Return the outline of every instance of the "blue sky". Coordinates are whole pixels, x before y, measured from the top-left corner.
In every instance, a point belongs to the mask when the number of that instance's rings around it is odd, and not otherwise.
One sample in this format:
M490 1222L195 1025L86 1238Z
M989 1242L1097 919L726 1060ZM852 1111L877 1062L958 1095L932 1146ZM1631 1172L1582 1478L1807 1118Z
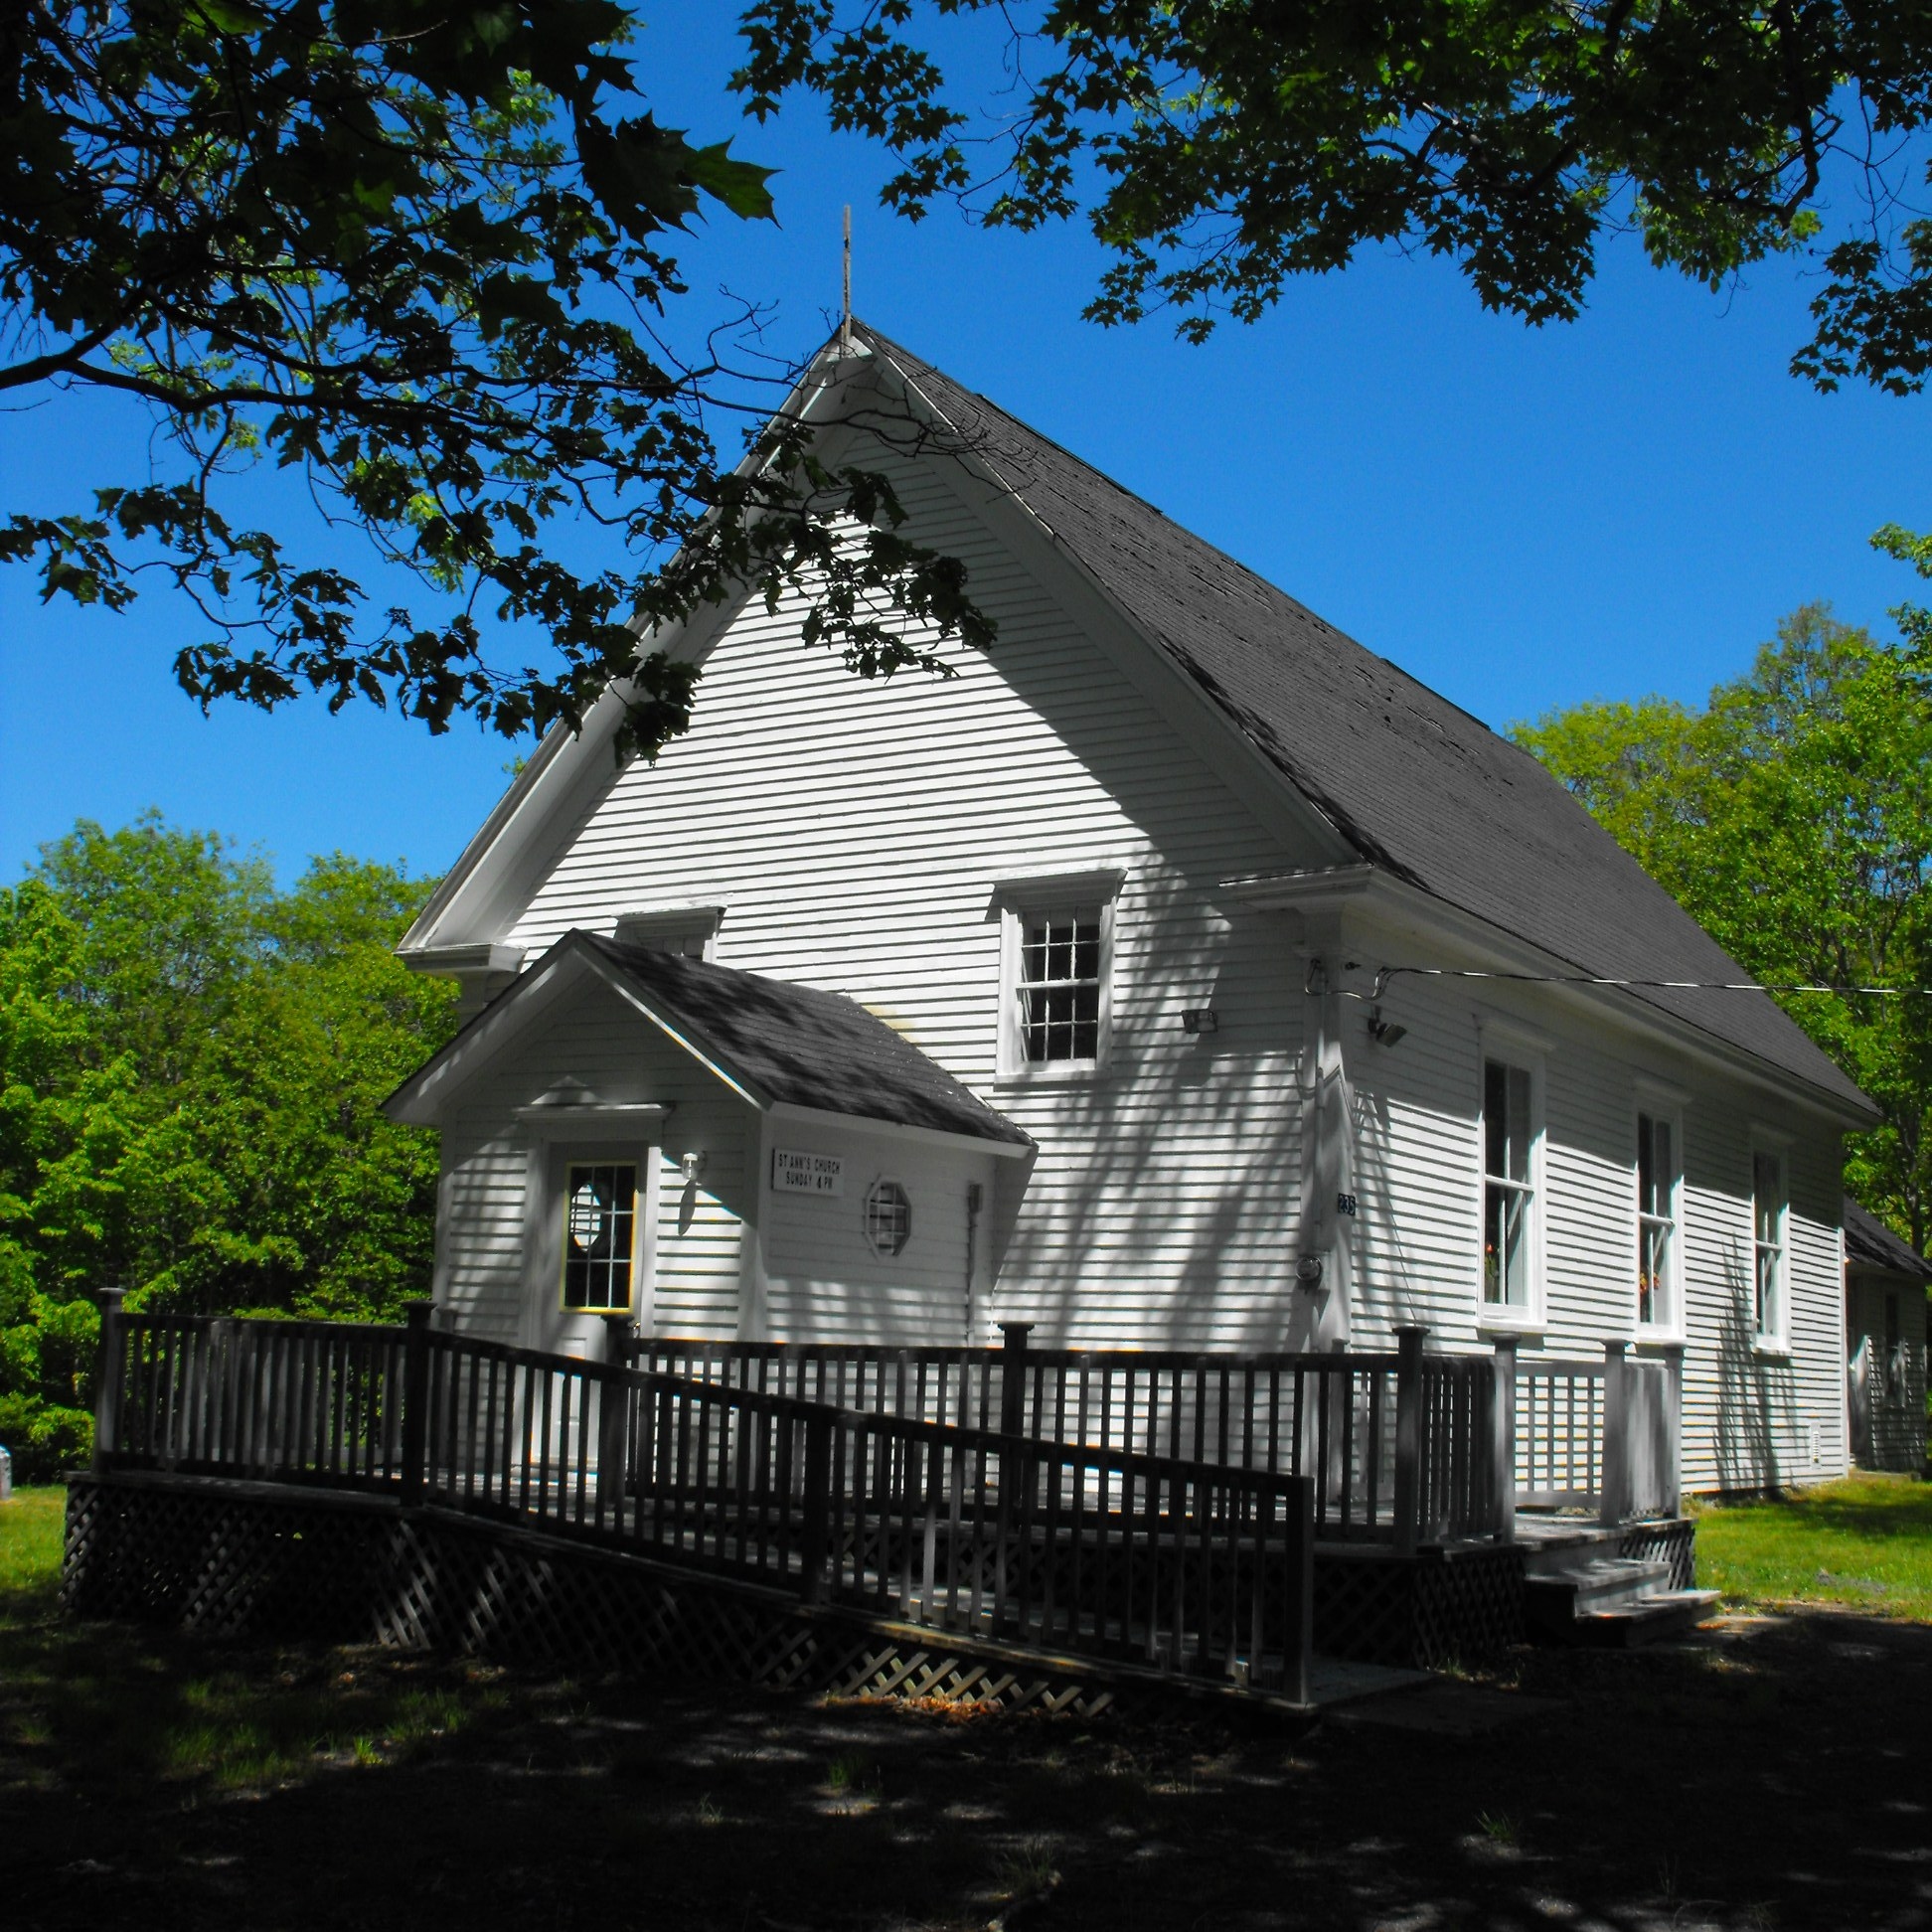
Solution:
M1487 313L1444 264L1370 255L1343 274L1296 286L1261 326L1225 328L1204 349L1176 342L1165 320L1107 333L1080 320L1100 259L1077 229L1030 237L982 235L944 211L913 227L876 208L883 158L859 139L832 136L802 103L765 128L742 126L723 84L734 51L724 9L660 8L637 48L659 117L776 167L780 227L714 220L682 251L696 317L723 288L777 304L772 345L797 355L820 339L837 299L839 208L855 207L855 306L864 317L1047 432L1495 726L1589 697L1664 693L1693 702L1744 666L1784 612L1815 597L1875 628L1916 581L1866 544L1880 523L1932 526L1926 402L1853 391L1822 398L1785 372L1815 287L1796 264L1769 264L1717 296L1648 269L1631 243L1611 243L1582 320L1537 331ZM286 877L311 853L338 849L433 872L449 865L502 786L512 746L462 724L441 740L390 716L302 704L268 717L230 708L206 720L173 687L168 661L197 630L159 591L120 617L38 604L27 571L0 569L0 878L82 816L118 825L146 806L271 853ZM145 462L146 421L120 403L74 398L0 417L0 509L80 507L87 488ZM262 478L259 515L307 516L285 485Z

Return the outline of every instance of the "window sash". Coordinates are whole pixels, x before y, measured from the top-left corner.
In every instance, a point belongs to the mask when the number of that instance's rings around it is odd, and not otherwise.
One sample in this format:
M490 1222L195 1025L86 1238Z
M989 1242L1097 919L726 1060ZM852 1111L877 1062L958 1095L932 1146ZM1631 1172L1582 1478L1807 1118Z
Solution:
M1530 1068L1487 1056L1483 1064L1483 1213L1482 1298L1485 1306L1530 1311L1534 1303L1533 1217L1535 1213L1533 1084Z
M637 1223L637 1168L635 1162L586 1162L567 1165L563 1205L564 1228L561 1294L563 1308L571 1313L628 1314L634 1310L634 1252Z
M1672 1288L1676 1223L1667 1217L1639 1214L1639 1240L1638 1317L1640 1325L1648 1327L1672 1327L1675 1315Z
M1678 1176L1673 1122L1645 1113L1638 1114L1638 1323L1642 1327L1669 1328L1676 1324L1675 1287Z
M1489 1178L1485 1190L1484 1248L1484 1300L1488 1305L1521 1308L1530 1306L1530 1215L1533 1191L1526 1184Z
M1532 1090L1530 1069L1494 1059L1485 1060L1485 1171L1487 1179L1527 1186L1530 1182L1533 1133L1531 1117Z
M1103 913L1100 907L1084 906L1062 910L1022 912L1019 916L1019 957L1016 993L1019 1056L1024 1065L1094 1063L1098 1058L1103 958Z
M1784 1315L1784 1279L1786 1200L1783 1165L1778 1156L1759 1153L1753 1157L1753 1226L1755 1309L1756 1334L1760 1341L1774 1342L1782 1338Z

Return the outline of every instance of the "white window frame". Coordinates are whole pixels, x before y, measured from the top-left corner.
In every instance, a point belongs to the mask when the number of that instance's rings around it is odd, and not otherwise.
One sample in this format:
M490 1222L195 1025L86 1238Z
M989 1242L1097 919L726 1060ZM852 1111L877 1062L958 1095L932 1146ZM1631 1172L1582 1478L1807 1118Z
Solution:
M1753 1341L1757 1352L1781 1356L1789 1354L1790 1316L1790 1203L1791 1185L1789 1144L1782 1139L1757 1134L1751 1143L1751 1166L1747 1192L1749 1271ZM1758 1169L1760 1161L1775 1162L1778 1180L1776 1242L1762 1244L1758 1237ZM1764 1249L1772 1249L1774 1321L1768 1328L1763 1321L1759 1286Z
M718 931L726 908L719 904L684 904L626 910L617 915L612 936L620 943L642 945L712 961L716 955ZM689 942L695 939L698 943L695 949Z
M639 1223L648 1190L644 1164L633 1157L604 1157L565 1151L559 1194L558 1267L556 1289L561 1314L568 1315L623 1318L634 1326L644 1295L639 1262L643 1247L643 1230ZM629 1249L624 1259L629 1299L622 1306L572 1306L567 1298L572 1196L569 1177L578 1170L631 1172L631 1194L627 1210L631 1221Z
M897 1261L914 1239L918 1222L914 1208L911 1190L893 1173L882 1172L869 1183L861 1199L862 1233L869 1257L876 1263L890 1264ZM904 1236L894 1248L880 1247L873 1229L874 1203L882 1192L889 1189L897 1196L904 1208Z
M1491 1023L1479 1025L1476 1087L1475 1193L1476 1212L1475 1292L1478 1328L1482 1331L1532 1332L1544 1328L1546 1303L1545 1199L1547 1182L1545 1093L1546 1089L1546 1052L1538 1036ZM1487 1164L1487 1065L1492 1061L1528 1073L1530 1085L1530 1147L1526 1237L1529 1278L1527 1300L1522 1304L1487 1300L1483 1263L1490 1182Z
M1684 1254L1685 1159L1683 1107L1674 1097L1639 1087L1632 1113L1633 1158L1631 1167L1632 1220L1636 1241L1632 1282L1633 1333L1640 1340L1654 1342L1681 1342L1685 1334ZM1646 1213L1642 1197L1641 1133L1645 1118L1668 1129L1672 1143L1672 1161L1669 1182L1669 1212L1666 1218L1670 1231L1663 1285L1667 1312L1666 1320L1644 1321L1641 1284L1645 1253L1644 1233L1651 1216Z
M1116 905L1125 875L1120 869L1010 880L997 886L994 893L1000 920L1000 975L996 1080L1003 1085L1080 1083L1104 1073L1112 1052L1113 973ZM1053 913L1083 912L1092 909L1098 913L1099 941L1096 1052L1091 1058L1030 1062L1025 1054L1021 1008L1024 929L1028 919Z
M642 1134L595 1118L598 1108L522 1109L532 1133L526 1177L521 1336L545 1307L587 1319L607 1319L593 1311L564 1311L562 1306L568 1169L575 1165L631 1165L636 1169L637 1191L633 1227L631 1324L640 1332L649 1333L655 1299L661 1136L657 1119ZM661 1119L661 1109L645 1110Z

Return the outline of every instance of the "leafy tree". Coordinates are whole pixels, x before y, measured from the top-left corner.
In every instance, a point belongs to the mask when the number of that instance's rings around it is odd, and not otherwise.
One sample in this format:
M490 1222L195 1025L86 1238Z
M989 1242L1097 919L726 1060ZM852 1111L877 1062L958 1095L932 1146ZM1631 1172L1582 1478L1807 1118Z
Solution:
M43 595L124 608L149 570L196 601L209 633L177 656L177 679L203 705L231 695L267 708L310 690L330 704L391 699L437 730L465 712L509 735L578 717L612 679L628 694L631 741L649 752L687 724L695 673L638 638L738 587L812 590L807 642L827 642L866 676L944 661L897 620L906 611L985 643L959 564L899 540L900 507L877 474L822 464L803 425L786 418L744 465L721 462L707 423L745 406L756 365L730 366L716 341L681 359L667 313L684 289L670 245L702 205L747 220L771 216L767 171L632 112L639 80L622 47L632 16L617 0L12 0L0 26L0 393L17 400L68 388L106 392L153 411L164 457L161 472L104 480L88 506L20 509L0 525L0 559L39 559ZM380 559L415 574L430 610L379 609L340 562L304 563L279 535L242 523L250 469L265 464L302 476L333 522L360 529ZM521 666L485 646L487 621L535 627L549 650ZM597 567L567 562L567 525L601 533Z
M1030 229L1082 211L1113 258L1087 314L1117 324L1169 303L1196 339L1223 312L1251 321L1277 299L1288 276L1342 267L1366 243L1384 242L1452 257L1486 304L1539 323L1578 312L1605 229L1635 229L1652 260L1714 286L1753 261L1819 243L1829 278L1813 307L1818 331L1793 366L1827 389L1852 374L1894 390L1918 389L1932 363L1932 224L1909 204L1932 103L1932 12L1859 0L1057 0L1021 14L1001 0L933 0L923 34L911 0L755 0L744 20L749 55L735 81L761 118L793 87L821 96L835 125L881 138L904 164L884 192L888 205L915 218L949 195L989 225ZM977 76L997 42L1001 81L985 103L952 82L934 47L942 41Z
M19 886L0 894L0 1434L33 1470L72 1456L84 1440L94 1315L88 1292L107 1280L125 1283L132 1303L191 1310L387 1318L427 1287L438 1160L433 1135L388 1124L377 1103L451 1031L451 988L410 975L391 950L429 885L339 856L315 861L290 891L279 894L260 861L230 856L217 838L172 830L152 816L114 834L84 823L51 847Z
M1617 837L1754 975L1769 983L1909 989L1932 986L1932 662L1907 610L1905 638L1889 645L1834 620L1827 605L1810 605L1788 617L1745 677L1716 689L1698 713L1656 698L1637 705L1587 704L1517 727L1514 736L1549 766ZM1777 994L1782 1006L1878 1103L1883 1124L1849 1141L1848 1186L1921 1248L1932 1225L1932 999L1850 994Z

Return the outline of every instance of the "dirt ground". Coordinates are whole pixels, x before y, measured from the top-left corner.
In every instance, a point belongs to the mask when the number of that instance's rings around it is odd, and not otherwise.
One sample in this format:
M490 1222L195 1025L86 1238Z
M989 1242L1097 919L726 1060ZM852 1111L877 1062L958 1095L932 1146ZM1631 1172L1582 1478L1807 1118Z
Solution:
M1932 1627L1829 1613L1733 1623L1688 1647L1630 1655L1523 1652L1503 1671L1333 1714L1301 1733L1196 1714L1073 1719L945 1713L748 1692L696 1693L625 1681L564 1683L365 1653L235 1650L146 1632L22 1633L0 1678L0 1924L9 1932L107 1927L720 1927L738 1932L1003 1925L1010 1932L1152 1928L1932 1927Z

